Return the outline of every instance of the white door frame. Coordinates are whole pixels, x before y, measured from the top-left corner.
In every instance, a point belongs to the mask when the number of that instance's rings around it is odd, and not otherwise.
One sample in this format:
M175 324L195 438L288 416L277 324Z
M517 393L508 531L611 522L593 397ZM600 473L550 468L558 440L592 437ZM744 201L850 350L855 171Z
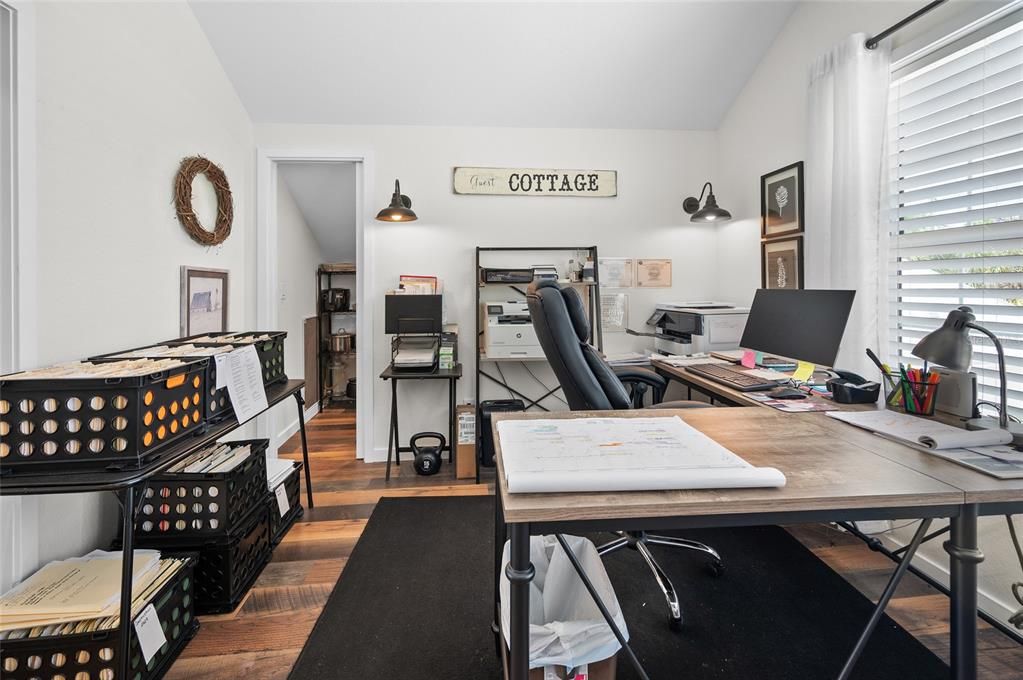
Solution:
M9 107L13 129L0 131L11 145L13 171L10 178L10 205L3 206L5 214L0 227L0 285L6 298L0 308L0 373L33 367L37 362L36 270L36 121L35 8L27 0L0 0L0 11L11 17L12 39L0 41L0 49L7 49L13 66L10 73L13 98L0 104ZM0 497L0 534L4 539L0 547L0 591L4 591L38 566L39 550L38 505L41 497Z
M256 319L258 329L277 329L278 321L276 298L278 285L277 242L277 200L278 162L326 163L337 162L356 162L356 303L358 311L356 318L356 336L360 338L356 355L357 386L356 437L356 457L361 458L373 450L373 329L374 302L371 289L373 260L372 217L366 211L372 204L374 168L372 152L333 149L283 148L257 148L256 290ZM277 433L273 431L270 436L272 451L282 442L275 441ZM289 342L303 342L300 337Z

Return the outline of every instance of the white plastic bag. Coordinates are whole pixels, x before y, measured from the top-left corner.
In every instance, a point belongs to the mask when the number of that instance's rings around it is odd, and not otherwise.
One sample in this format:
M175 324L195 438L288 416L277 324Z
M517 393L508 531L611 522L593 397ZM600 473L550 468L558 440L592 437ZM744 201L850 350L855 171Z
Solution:
M555 536L533 536L530 540L530 558L535 570L535 577L530 583L529 667L534 668L549 666L563 666L569 669L606 659L617 653L621 646L599 611ZM619 604L595 546L590 540L575 536L564 537L626 640L629 636ZM504 571L510 560L510 542L506 542L503 553L500 585L502 628L505 641L510 645L510 583Z

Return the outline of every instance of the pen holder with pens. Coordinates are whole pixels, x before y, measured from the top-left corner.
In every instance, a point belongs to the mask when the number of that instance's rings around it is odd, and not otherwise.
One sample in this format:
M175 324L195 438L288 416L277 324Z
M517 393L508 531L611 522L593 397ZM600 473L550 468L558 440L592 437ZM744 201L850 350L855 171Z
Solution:
M889 379L886 389L886 404L889 409L897 409L914 415L933 416L935 408L937 391L940 384L936 381L918 380L903 377L897 374L888 374Z

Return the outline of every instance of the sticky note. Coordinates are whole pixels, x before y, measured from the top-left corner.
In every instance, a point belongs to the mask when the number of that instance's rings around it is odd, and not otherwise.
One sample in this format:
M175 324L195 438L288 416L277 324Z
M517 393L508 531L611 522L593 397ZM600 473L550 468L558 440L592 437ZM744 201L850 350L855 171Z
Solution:
M275 495L280 517L282 518L286 516L290 508L290 503L287 495L287 491L283 483L276 487L275 491Z
M741 361L741 365L747 368L754 368L756 364L755 355L754 351L746 350L743 355Z
M764 357L763 352L758 351L755 355L755 364L758 365L763 365L763 363Z
M815 365L811 363L803 361L799 361L797 367L792 376L793 379L800 382L805 382L810 379L814 371Z

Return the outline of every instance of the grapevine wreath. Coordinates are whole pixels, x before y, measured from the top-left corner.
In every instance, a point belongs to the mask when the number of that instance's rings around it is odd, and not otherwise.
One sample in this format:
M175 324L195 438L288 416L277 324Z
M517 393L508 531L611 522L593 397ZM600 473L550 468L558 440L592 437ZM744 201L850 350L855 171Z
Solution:
M192 156L183 159L176 175L174 185L176 210L178 218L182 226L192 239L203 245L211 246L221 244L230 235L233 218L233 204L231 190L225 174L221 167L201 156ZM215 227L211 232L203 226L193 211L192 198L192 182L198 174L204 174L214 187L217 200L217 215Z

